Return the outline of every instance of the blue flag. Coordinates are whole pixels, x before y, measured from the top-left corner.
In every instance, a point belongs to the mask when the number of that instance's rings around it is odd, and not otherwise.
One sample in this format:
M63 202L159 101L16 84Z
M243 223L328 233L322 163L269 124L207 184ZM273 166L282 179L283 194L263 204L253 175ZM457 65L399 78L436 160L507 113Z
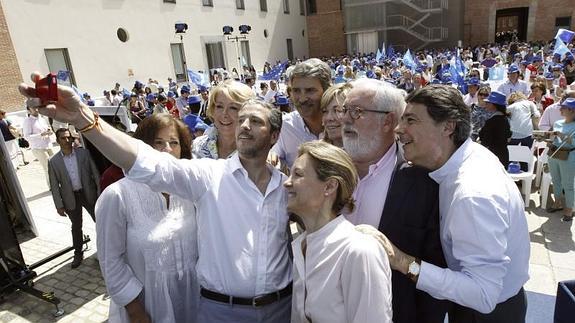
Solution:
M417 65L414 60L409 49L405 52L405 53L403 57L403 64L413 71L416 69Z
M386 51L385 42L383 42L382 45L381 51L382 57L381 57L382 59L386 58Z
M209 85L205 82L204 77L202 73L196 72L190 69L187 70L188 74L189 81L196 85L198 87L202 86L206 86Z
M505 77L505 67L501 66L495 66L489 69L489 80L492 81L499 81L504 79Z
M561 55L561 59L563 59L566 54L570 52L568 48L563 41L559 38L557 38L555 44L553 53L554 55L557 54Z
M278 64L271 69L268 73L265 73L259 77L260 80L278 80L281 76L285 69L287 65L287 60L286 62Z
M569 43L572 41L575 36L575 32L570 30L564 29L559 29L556 34L555 39L559 39L565 43Z
M387 51L386 55L387 53L386 57L390 59L393 59L395 55L395 52L391 44L388 47Z
M69 71L63 70L59 70L57 74L57 79L61 81L66 81L68 79L69 75Z
M377 50L376 57L377 58L375 58L378 63L381 60L382 56L382 54L379 48Z

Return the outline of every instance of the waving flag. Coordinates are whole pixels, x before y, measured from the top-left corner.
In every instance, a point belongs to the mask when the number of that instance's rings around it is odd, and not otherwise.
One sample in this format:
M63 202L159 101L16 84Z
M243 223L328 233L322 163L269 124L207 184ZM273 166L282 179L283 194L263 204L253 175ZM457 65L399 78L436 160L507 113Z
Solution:
M386 57L390 59L393 59L395 55L395 52L391 44L388 47L386 54L387 54Z
M409 49L405 52L405 53L403 57L403 64L413 71L416 69L417 65L414 60Z
M505 67L501 66L495 66L489 69L489 80L492 81L500 81L504 79L506 74Z
M559 39L565 43L570 43L573 39L575 36L575 32L570 30L564 29L559 29L555 37L555 39Z
M377 50L376 57L377 58L375 58L378 63L381 60L382 56L382 54L379 48Z
M281 76L285 69L287 65L287 60L286 62L278 64L271 69L268 73L264 73L264 74L260 76L260 80L278 80Z
M57 74L57 79L60 81L66 81L68 79L70 72L66 70L59 70Z
M382 45L381 51L382 57L380 58L384 59L386 56L386 51L385 42L383 42Z
M187 72L189 81L196 85L197 87L204 86L208 86L209 84L210 83L206 81L203 73L196 72L190 69L188 69Z
M553 53L554 55L557 54L561 55L561 59L563 59L565 54L570 53L570 52L568 48L563 41L559 38L557 38L555 44Z

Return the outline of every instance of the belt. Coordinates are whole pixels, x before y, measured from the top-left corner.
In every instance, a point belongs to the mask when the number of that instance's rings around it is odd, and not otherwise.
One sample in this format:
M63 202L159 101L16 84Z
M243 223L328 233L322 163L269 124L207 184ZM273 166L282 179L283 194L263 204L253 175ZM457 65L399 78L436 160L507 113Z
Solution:
M208 290L200 286L200 292L201 296L211 300L223 303L239 305L247 305L255 307L260 307L268 305L280 300L292 294L292 281L287 286L282 289L278 291L267 294L259 295L252 298L248 298L236 297Z

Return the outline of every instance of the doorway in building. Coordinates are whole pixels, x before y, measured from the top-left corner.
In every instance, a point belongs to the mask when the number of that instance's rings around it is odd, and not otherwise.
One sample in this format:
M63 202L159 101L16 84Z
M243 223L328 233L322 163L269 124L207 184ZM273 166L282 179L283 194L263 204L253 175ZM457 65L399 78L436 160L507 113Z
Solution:
M519 7L517 8L513 8L497 10L496 15L496 23L495 38L496 42L515 41L526 41L527 35L527 27L529 8L527 7Z

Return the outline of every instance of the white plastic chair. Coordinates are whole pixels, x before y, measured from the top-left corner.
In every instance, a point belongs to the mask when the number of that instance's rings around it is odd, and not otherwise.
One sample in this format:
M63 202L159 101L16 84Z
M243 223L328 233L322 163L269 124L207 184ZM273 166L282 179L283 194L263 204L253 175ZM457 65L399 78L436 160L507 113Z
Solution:
M530 148L526 146L509 145L507 146L509 153L509 161L523 162L528 164L528 168L526 172L521 172L516 174L512 173L508 173L514 181L522 181L522 193L526 196L524 201L525 207L529 206L532 182L535 177L534 169L536 158L533 154L533 152Z
M540 189L541 201L541 208L546 210L547 206L547 202L549 191L550 186L552 182L552 178L550 174L551 173L547 173L543 172L542 175L541 185Z
M535 175L536 173L535 184L536 187L540 187L543 173L543 166L548 160L548 152L549 148L545 145L544 150L540 153L542 154L536 154L537 158L536 168Z

